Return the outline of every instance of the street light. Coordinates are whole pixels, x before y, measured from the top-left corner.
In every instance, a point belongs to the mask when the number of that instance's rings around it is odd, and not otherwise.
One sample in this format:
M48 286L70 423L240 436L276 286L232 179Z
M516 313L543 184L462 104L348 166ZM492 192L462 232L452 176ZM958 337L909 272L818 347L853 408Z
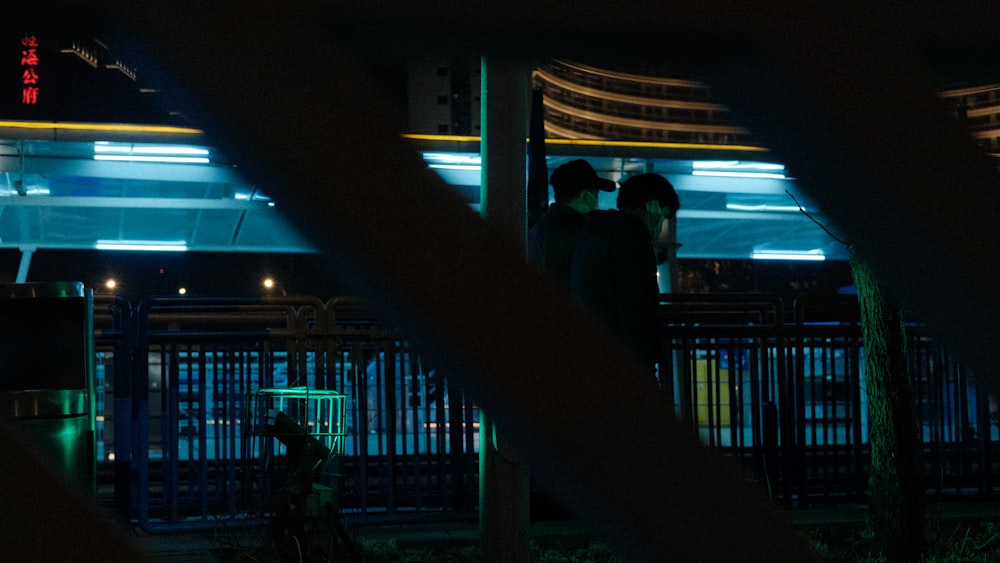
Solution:
M272 292L279 288L282 296L286 295L286 292L284 288L279 286L275 280L271 277L267 277L263 280L262 284L266 292Z

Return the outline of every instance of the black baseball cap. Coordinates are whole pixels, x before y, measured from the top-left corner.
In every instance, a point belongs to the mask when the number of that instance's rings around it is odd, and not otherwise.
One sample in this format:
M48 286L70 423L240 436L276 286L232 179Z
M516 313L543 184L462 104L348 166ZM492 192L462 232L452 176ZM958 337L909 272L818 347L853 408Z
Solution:
M552 174L549 182L552 186L557 200L566 197L572 197L587 189L594 189L609 192L615 191L617 185L614 181L599 177L595 170L586 160L578 159L566 163L558 167Z
M665 177L655 173L646 173L630 177L623 182L618 194L617 203L617 208L638 208L644 206L646 202L656 200L662 208L670 210L668 217L672 217L680 207L679 199L673 186Z

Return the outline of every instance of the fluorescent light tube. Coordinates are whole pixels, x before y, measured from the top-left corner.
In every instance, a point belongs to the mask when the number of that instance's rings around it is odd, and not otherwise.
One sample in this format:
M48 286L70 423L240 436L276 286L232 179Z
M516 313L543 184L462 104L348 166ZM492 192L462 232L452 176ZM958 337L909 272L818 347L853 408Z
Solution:
M425 152L422 156L425 161L431 164L446 165L481 165L481 155L473 153L441 153Z
M748 171L777 171L784 172L785 166L782 164L761 162L749 161L692 161L692 169L711 170L728 170L735 171L739 170Z
M170 163L203 164L209 163L209 150L201 147L178 145L152 145L112 144L104 142L95 142L94 147L94 160L111 161L128 161Z
M777 260L810 261L825 261L825 256L821 250L816 249L808 251L780 250L769 250L753 251L752 258L758 260Z
M430 164L429 167L433 169L452 170L478 171L482 170L480 165L472 165L450 164Z
M151 251L183 252L187 250L187 244L183 241L97 241L96 248L101 250Z
M157 156L116 155L94 154L94 161L117 161L140 162L169 163L208 164L210 160L204 157Z
M692 170L691 175L696 176L723 177L742 178L765 179L786 179L787 177L783 174L777 173L755 172L749 172L706 170Z
M798 206L790 205L753 204L752 204L726 203L726 210L737 211L785 212L797 212L804 210Z

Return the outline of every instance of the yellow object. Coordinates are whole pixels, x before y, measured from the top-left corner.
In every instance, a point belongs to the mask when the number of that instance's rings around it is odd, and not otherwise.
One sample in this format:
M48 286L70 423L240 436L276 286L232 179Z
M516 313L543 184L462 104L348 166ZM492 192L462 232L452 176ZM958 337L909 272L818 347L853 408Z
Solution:
M698 425L728 425L730 421L730 403L728 369L719 369L717 363L706 360L696 360L696 376L695 380L696 394L696 420Z

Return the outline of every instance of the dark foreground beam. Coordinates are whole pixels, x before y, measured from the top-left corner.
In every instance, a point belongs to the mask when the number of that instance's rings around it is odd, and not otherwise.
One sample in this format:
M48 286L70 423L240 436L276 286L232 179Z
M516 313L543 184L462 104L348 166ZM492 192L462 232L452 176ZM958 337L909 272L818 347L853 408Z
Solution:
M922 45L954 43L967 47L990 42L997 23L986 2L964 6L960 14L908 9L906 16L874 11L870 6L780 2L575 3L568 13L563 2L504 2L338 2L313 4L317 11L279 9L268 2L220 2L194 7L133 1L120 8L133 31L140 31L163 74L176 80L174 93L198 100L198 120L326 253L331 271L358 292L372 297L391 320L397 321L439 368L462 381L543 474L566 476L553 484L634 560L807 560L809 552L780 517L741 484L668 415L658 396L619 349L605 349L602 338L560 294L525 266L519 242L475 216L423 166L385 117L384 106L337 44L366 49L450 48L532 55L560 54L667 59L682 54L716 80L725 101L790 164L803 185L906 302L961 348L965 361L982 366L998 340L996 287L1000 287L1000 265L991 261L997 252L995 177L936 108L914 56Z
M654 387L620 349L611 347L565 298L526 265L521 241L481 220L426 168L384 117L384 107L347 58L331 49L312 13L290 13L267 2L240 2L199 5L198 9L133 2L125 13L187 95L198 98L203 113L195 117L227 150L255 183L262 186L327 255L330 269L351 288L373 298L386 316L398 323L436 367L462 382L541 474L561 476L553 484L633 560L737 560L750 556L757 560L809 559L808 550L775 510L743 489L743 485L670 416ZM223 64L205 65L205 52Z

